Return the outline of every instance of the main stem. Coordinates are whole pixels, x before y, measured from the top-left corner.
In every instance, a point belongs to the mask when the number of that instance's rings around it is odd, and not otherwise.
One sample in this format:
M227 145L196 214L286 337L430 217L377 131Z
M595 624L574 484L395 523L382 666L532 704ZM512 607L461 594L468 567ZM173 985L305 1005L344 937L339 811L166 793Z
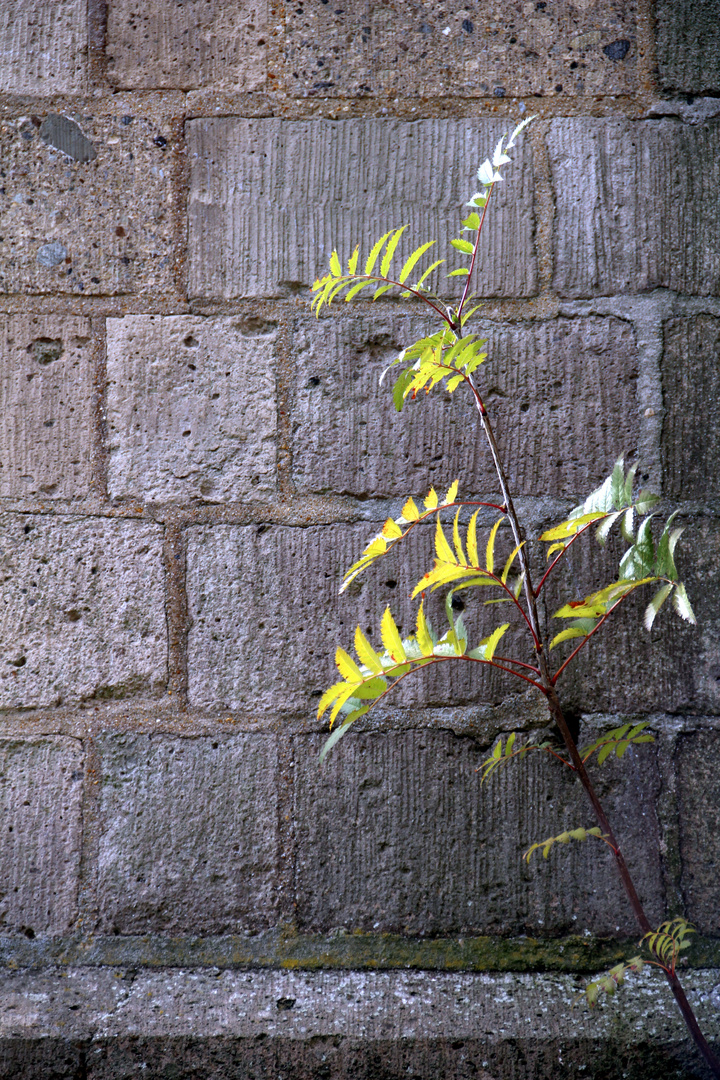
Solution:
M485 406L476 388L470 383L481 422L492 455L504 502L516 545L520 545L518 556L523 576L524 590L542 687L546 697L549 712L562 735L571 760L591 803L600 828L612 846L616 865L624 888L644 935L653 929L644 910L618 842L592 783L566 721L557 692L550 676L545 652L543 636L538 618L536 599L522 533L495 438ZM720 1080L720 1062L713 1052L702 1033L676 973L665 970L668 982L692 1037L715 1077Z

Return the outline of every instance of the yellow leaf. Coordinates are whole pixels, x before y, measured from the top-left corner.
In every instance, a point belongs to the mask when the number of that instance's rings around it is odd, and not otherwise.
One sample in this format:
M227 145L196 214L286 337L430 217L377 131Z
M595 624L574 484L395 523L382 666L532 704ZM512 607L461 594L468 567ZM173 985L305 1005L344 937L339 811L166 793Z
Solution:
M471 517L468 527L466 540L469 564L479 569L476 530L476 525L479 509Z
M339 278L342 274L342 269L336 249L331 253L330 262L330 268L334 277Z
M476 570L443 562L436 562L435 568L427 573L414 588L412 595L413 600L421 592L428 588L434 589L451 581L474 576ZM491 579L486 579L488 584L494 584Z
M377 242L371 251L365 266L365 274L368 275L372 272L374 265L385 242L390 235L390 232L386 232Z
M488 573L492 574L494 569L494 548L497 532L500 525L504 519L504 514L495 524L492 529L489 536L486 549L486 568Z
M457 564L457 560L450 547L445 536L440 520L440 516L438 514L435 538L435 548L438 559L443 563Z
M599 511L590 513L563 521L561 524L544 532L539 539L544 542L565 539L574 535L587 524L600 520L608 516L606 512Z
M424 505L427 510L432 510L437 508L438 504L438 497L433 486L424 501Z
M355 632L355 637L354 641L357 654L361 662L375 674L383 674L383 668L379 657L364 635L359 625L358 625Z
M321 719L328 707L346 687L347 683L343 681L335 684L323 693L318 706L318 719Z
M342 648L338 647L335 657L336 666L345 680L357 683L363 681L363 676L360 670L350 656Z
M348 274L354 275L356 271L358 263L359 255L359 245L356 245L348 264Z
M459 563L466 564L466 559L461 540L459 530L459 525L460 507L459 507L456 514L453 525L453 541Z
M357 689L357 685L346 683L344 691L341 691L336 700L330 715L330 727L332 727L336 718L342 707L350 697L352 697Z
M444 501L444 505L446 505L454 503L458 492L459 480L455 480L451 485L447 493Z
M402 512L402 516L406 521L410 522L418 520L420 516L420 514L413 499L409 498L403 507Z
M386 553L388 546L386 541L383 536L376 536L363 551L363 556L374 557Z
M434 646L424 614L423 605L421 601L417 616L417 627L416 636L419 647L423 656L432 656Z
M510 623L505 623L500 626L490 635L481 641L479 645L483 648L484 654L484 658L489 661L493 659L495 651L500 640L509 627Z
M402 530L393 519L388 518L383 527L382 535L390 539L397 539L403 536Z
M518 553L526 541L523 541L516 546L508 558L502 573L501 578L502 583L505 584L513 562Z
M389 607L387 607L383 615L381 623L381 636L383 644L385 648L395 662L399 663L407 659L405 651L396 625L393 618Z

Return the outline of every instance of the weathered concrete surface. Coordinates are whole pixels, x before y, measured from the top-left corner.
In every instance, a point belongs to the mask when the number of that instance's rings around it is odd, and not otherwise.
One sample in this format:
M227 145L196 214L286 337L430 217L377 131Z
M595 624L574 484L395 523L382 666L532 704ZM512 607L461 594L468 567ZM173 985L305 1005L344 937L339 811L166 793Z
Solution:
M665 324L662 364L663 399L665 410L662 437L663 489L666 494L684 499L714 495L720 492L720 319L709 315L699 315L694 317L673 319Z
M275 324L256 319L142 315L107 320L107 362L108 490L111 497L128 496L145 501L201 498L216 502L274 490L275 484L275 442L276 414L274 370Z
M113 85L126 89L153 88L180 88L187 89L211 86L216 89L251 91L261 89L265 81L268 30L266 0L244 0L231 4L218 0L188 0L180 4L170 0L162 0L149 6L135 0L112 0L108 9L106 52L108 78Z
M0 90L10 93L44 96L62 93L78 93L85 89L87 54L87 0L3 0L0 10Z
M304 292L325 269L332 247L346 260L361 237L365 249L390 228L409 222L407 243L398 250L398 262L419 244L460 228L460 209L475 190L475 170L508 126L493 120L423 120L409 123L392 119L285 121L278 119L215 118L191 120L186 125L191 173L189 203L189 295L197 297L281 296ZM537 290L530 146L526 139L514 151L512 198L506 197L501 186L494 212L488 216L477 288L480 294L494 296L528 296ZM456 278L446 283L441 270L439 289L454 295L459 289ZM448 267L464 265L449 246L451 257Z
M141 116L91 115L79 111L68 118L80 131L46 115L39 129L26 114L0 123L0 153L5 174L0 202L0 292L114 294L156 290L173 293L172 161L174 152L169 143L171 131ZM90 143L96 155L92 159L86 142Z
M398 416L390 394L396 374L390 372L380 388L378 377L401 349L438 328L426 320L396 316L359 316L344 320L336 316L320 321L302 316L293 321L291 347L295 363L292 404L293 438L293 476L299 491L386 495L426 494L433 483L444 490L459 476L463 493L496 491L498 481L471 397L461 386L452 396L440 390L407 404ZM620 452L632 453L638 442L637 347L630 323L597 317L514 324L477 323L474 330L488 341L488 359L474 377L488 408L516 494L552 493L581 497L604 479Z
M452 2L440 7L424 0L394 6L366 0L346 6L310 4L288 5L285 25L286 89L296 96L325 97L374 95L492 97L546 95L554 97L628 93L636 89L636 4L576 5L562 1L551 5L524 5L516 0Z
M161 558L162 529L144 522L29 515L2 515L0 558L3 599L1 630L0 708L21 708L158 693L166 681L166 635L163 572Z
M400 551L388 554L373 572L342 596L337 595L344 573L381 527L368 524L301 527L207 525L188 529L188 605L192 621L188 645L189 695L193 706L244 709L263 715L290 711L314 714L322 692L338 678L333 659L337 645L350 648L356 624L379 646L381 617L388 603L405 636L415 627L417 603L408 599L413 585L433 563L432 528L413 532ZM393 704L443 704L473 701L496 702L527 687L508 675L466 662L452 661L415 674L393 696ZM495 609L468 605L466 622L473 645L503 621ZM441 633L447 624L443 602L436 593L425 600L425 612ZM528 649L520 634L508 634L502 644L511 656L513 647ZM513 546L505 535L497 549L506 556ZM488 532L480 531L482 544Z
M89 319L70 316L8 315L0 318L0 496L72 497L87 494L90 479L91 407L93 382L91 329Z
M716 0L698 0L679 2L671 0L656 0L654 13L656 25L656 44L660 82L664 90L673 90L691 94L720 91L720 26Z
M83 748L80 741L60 736L40 736L33 738L0 739L0 811L2 822L0 850L0 925L3 933L23 933L32 938L39 934L61 934L71 927L77 915L77 899L82 829L81 810L83 765Z
M268 735L242 734L224 738L183 739L142 735L106 735L97 740L102 763L101 796L101 834L98 871L101 929L118 933L176 932L213 933L264 928L274 922L277 850L277 776L275 739Z
M297 768L294 811L298 849L296 892L299 926L314 930L336 927L411 934L474 933L549 935L587 930L603 935L631 936L637 931L634 914L618 887L610 852L597 840L557 847L546 862L538 853L527 866L521 857L531 844L571 828L595 823L584 793L567 769L538 753L503 770L481 787L479 769L489 750L443 730L347 736L320 769L317 756L325 736L304 736L294 739ZM618 836L651 921L660 922L664 908L654 803L660 785L651 754L635 754L623 770L612 767L601 780L603 802L611 819L618 822Z
M679 811L680 815L680 849L682 869L681 881L689 918L700 931L718 935L720 928L720 841L717 824L720 813L720 730L705 730L681 736L677 753Z
M561 295L572 297L613 293L640 292L661 286L682 293L709 295L720 292L720 209L717 197L717 163L720 152L720 121L714 120L691 126L672 121L616 121L579 118L554 120L547 135L556 205L554 244L555 254L554 285Z
M703 714L720 712L720 620L715 590L720 587L720 530L716 519L698 518L693 521L677 518L674 523L688 526L676 549L676 561L698 621L697 627L680 620L669 603L660 613L651 634L642 625L643 612L656 590L650 585L626 599L557 683L564 703L583 712L617 711L623 713L671 712ZM604 552L589 534L574 546L559 575L548 589L545 604L549 616L570 599L578 599L618 578L619 558L626 545L612 542ZM552 651L553 664L559 665L575 644L571 640ZM548 620L548 632L554 635L566 625L566 620Z
M423 1080L514 1077L537 1080L550 1074L564 1080L589 1076L654 1080L660 1075L675 1080L702 1075L667 988L651 973L636 978L600 1010L570 1009L580 987L571 976L488 976L391 973L262 973L185 971L122 973L77 969L64 975L15 973L4 976L0 1017L6 1076L38 1076L37 1072L11 1073L7 1066L42 1052L42 1046L56 1045L53 1076L69 1078L76 1074L61 1071L72 1047L81 1053L83 1073L94 1080L112 1080L141 1071L143 1076L210 1077L283 1075L295 1080L385 1077L392 1080L411 1074ZM698 972L687 977L688 992L706 1032L718 1038L718 973Z

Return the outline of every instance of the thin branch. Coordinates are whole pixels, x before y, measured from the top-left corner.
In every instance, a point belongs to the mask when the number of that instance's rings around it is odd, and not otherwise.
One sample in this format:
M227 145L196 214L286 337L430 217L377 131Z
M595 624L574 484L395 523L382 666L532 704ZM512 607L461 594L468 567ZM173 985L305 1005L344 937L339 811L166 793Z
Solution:
M467 298L475 266L477 255L479 250L480 238L491 195L494 187L494 180L489 189L478 229L470 267L465 286L460 303L457 310L457 319L462 329L462 311Z
M510 658L494 655L503 663L511 663L525 668L534 672L540 676L540 671L536 666L529 664Z
M563 557L575 541L588 529L598 522L589 522L583 528L579 530L565 546L561 552L557 555L544 574L535 591L535 596L539 597L541 591L547 579L557 564Z
M347 279L353 281L359 280L376 281L396 286L408 292L417 297L434 310L447 324L450 329L455 333L455 327L452 320L449 315L434 304L428 297L418 290L414 289L408 285L389 278L371 274L369 275L353 275Z
M584 637L580 644L576 647L552 677L551 681L554 686L562 672L587 643L590 639L603 624L610 615L626 597L630 595L633 590L629 590L611 607L599 621L590 633Z

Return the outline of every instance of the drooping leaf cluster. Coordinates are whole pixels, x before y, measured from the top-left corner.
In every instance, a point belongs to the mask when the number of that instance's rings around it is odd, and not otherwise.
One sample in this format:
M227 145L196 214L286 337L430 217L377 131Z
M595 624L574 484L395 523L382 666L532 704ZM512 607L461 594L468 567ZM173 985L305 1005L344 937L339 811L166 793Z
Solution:
M695 933L695 929L682 916L662 923L655 931L648 932L639 943L645 946L656 960L647 960L637 956L628 961L619 963L602 976L588 983L583 992L590 1008L595 1006L601 993L611 996L624 981L624 977L627 972L640 972L646 964L660 967L673 976L682 950L690 947L689 935Z
M607 838L598 827L588 828L579 827L571 830L564 831L556 836L548 838L543 841L535 843L524 853L523 858L528 864L535 850L542 849L543 858L547 859L553 846L557 843L566 844L573 840L582 842L591 836L607 842Z
M620 985L624 983L625 976L629 972L640 973L645 965L641 957L637 956L626 962L620 962L599 978L588 983L585 988L584 993L587 1003L591 1008L595 1006L601 993L605 993L609 997L613 996Z

